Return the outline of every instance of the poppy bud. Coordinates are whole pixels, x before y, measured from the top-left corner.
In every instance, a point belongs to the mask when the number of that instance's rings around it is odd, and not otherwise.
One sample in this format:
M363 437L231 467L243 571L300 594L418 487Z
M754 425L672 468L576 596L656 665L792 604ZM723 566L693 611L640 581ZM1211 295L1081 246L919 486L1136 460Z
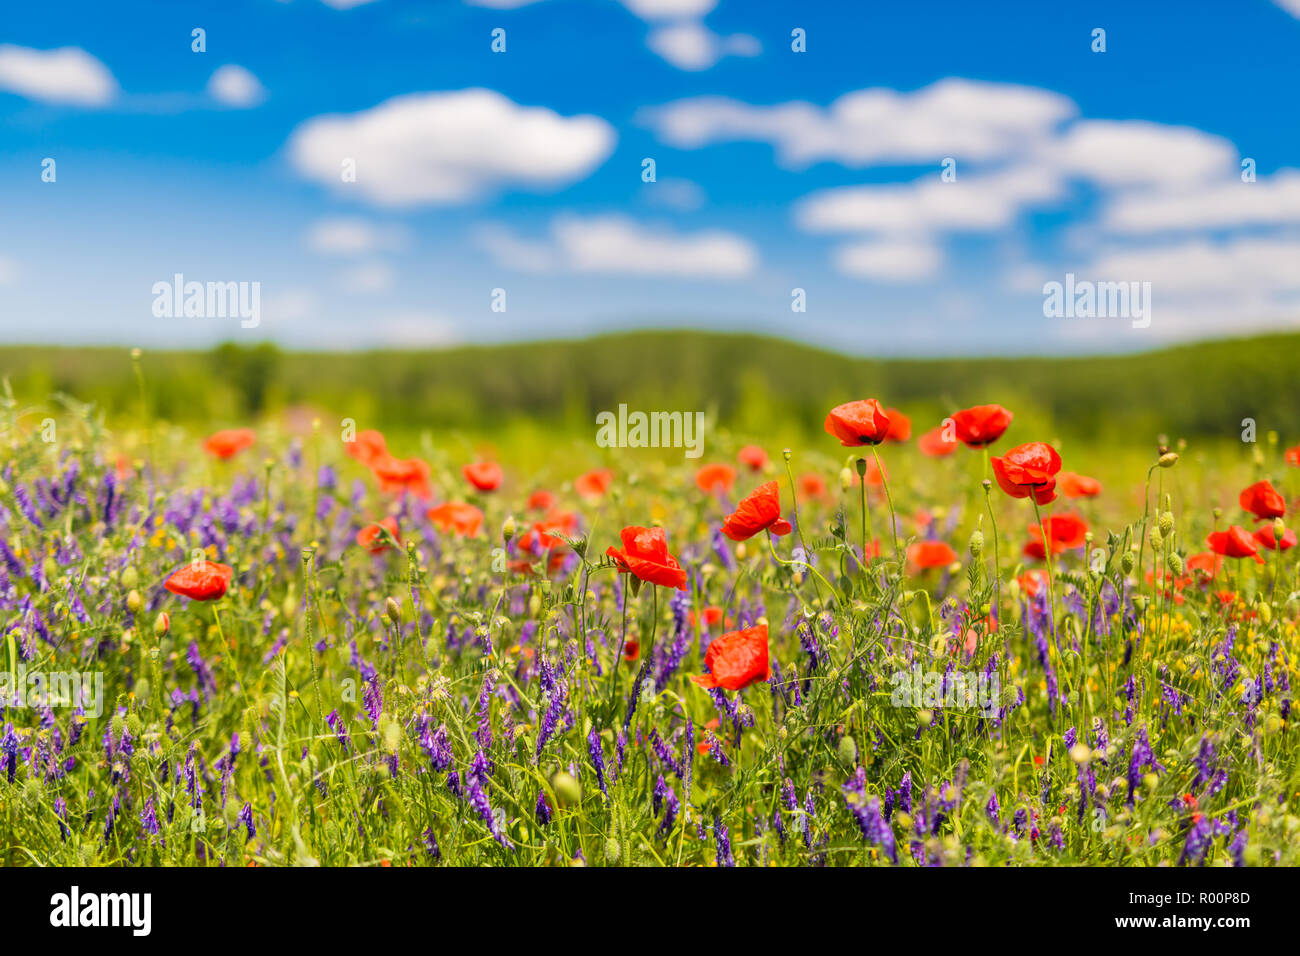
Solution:
M929 725L933 719L933 714L931 710L922 709L917 711L917 724L918 728L923 728Z
M1126 575L1132 572L1135 566L1136 560L1131 550L1127 550L1122 553L1120 560L1121 571Z
M1162 536L1167 537L1171 534L1175 523L1174 515L1170 511L1165 511L1159 516L1158 526Z
M1154 549L1159 550L1163 544L1163 537L1158 526L1152 526L1148 532L1148 541Z
M396 626L401 624L401 610L399 605L392 597L386 599L385 612L390 621Z
M838 749L838 755L841 763L846 767L855 767L857 763L857 759L858 751L856 743L852 736L846 735L840 738Z
M1092 754L1091 749L1085 744L1080 742L1070 749L1069 754L1072 760L1077 764L1083 765L1088 764L1091 760Z
M1266 718L1264 722L1264 729L1266 734L1272 735L1277 733L1282 729L1283 722L1280 716L1276 713L1270 713Z
M1271 605L1261 599L1259 606L1259 612L1261 619L1266 626L1272 623L1272 609Z
M792 451L788 448L784 448L782 454L785 461L790 461L792 457Z
M843 490L847 491L851 489L853 485L853 473L846 467L840 470L840 483Z
M982 553L984 546L984 537L981 530L977 528L971 534L968 545L971 556L978 559Z
M139 612L142 607L143 603L141 596L137 590L132 590L127 594L126 604L129 611L134 614Z
M141 719L138 714L133 712L126 717L125 726L128 732L134 737L139 737L143 729L143 725Z
M516 522L513 514L507 516L502 527L502 536L507 545L516 534Z
M745 560L747 553L747 549L744 542L741 542L736 545L735 554L737 560L741 561Z
M1172 574L1176 576L1182 576L1184 569L1184 565L1181 557L1177 552L1172 552L1169 557L1168 566Z
M129 590L136 588L139 582L139 577L138 573L133 565L128 565L122 572L120 578L120 582L123 587Z
M1151 772L1144 775L1143 782L1147 790L1154 792L1159 787L1159 779L1156 773Z
M607 864L612 866L618 864L620 856L620 845L617 839L610 837L605 841L605 860Z
M113 739L119 739L125 728L125 718L121 715L115 713L112 717L110 723L110 729Z
M578 804L582 797L582 789L579 781L570 774L564 771L558 771L551 779L551 784L560 807Z
M160 612L157 617L154 624L154 632L156 636L161 638L169 631L170 625L170 620L169 615L165 612Z
M1179 459L1179 455L1175 452L1165 452L1160 457L1157 463L1159 467L1167 469L1173 467Z
M1281 517L1274 518L1272 527L1275 543L1281 543L1285 534L1285 526Z

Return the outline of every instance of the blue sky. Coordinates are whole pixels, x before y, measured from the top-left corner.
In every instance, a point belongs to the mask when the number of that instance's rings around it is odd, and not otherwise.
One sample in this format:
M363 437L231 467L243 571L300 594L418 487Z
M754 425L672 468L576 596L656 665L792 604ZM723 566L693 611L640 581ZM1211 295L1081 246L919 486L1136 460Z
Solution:
M768 331L860 354L909 355L1132 350L1181 340L1295 326L1300 318L1300 145L1295 64L1300 57L1300 0L972 4L778 3L765 0L248 0L206 4L49 2L7 8L0 45L0 342L105 343L159 347L269 338L292 347L413 346L581 335L618 328L664 326ZM1147 326L1123 316L1046 318L1043 285L1066 278L1150 284ZM180 272L187 281L259 283L257 326L229 317L156 316L153 287ZM194 28L205 30L205 52L192 50ZM655 182L642 181L645 159L655 161ZM504 29L505 52L492 51L495 29ZM493 311L494 290L504 290L505 311Z

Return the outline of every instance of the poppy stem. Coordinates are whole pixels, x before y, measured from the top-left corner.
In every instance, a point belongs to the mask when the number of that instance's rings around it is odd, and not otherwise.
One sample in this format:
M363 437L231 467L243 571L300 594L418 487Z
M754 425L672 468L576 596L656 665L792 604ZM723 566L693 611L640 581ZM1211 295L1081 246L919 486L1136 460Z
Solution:
M897 561L901 561L896 514L887 478L882 464L879 457L877 446L872 445L872 450L886 495L889 508L891 521L890 532Z
M608 709L609 715L607 719L612 727L616 708L617 677L619 665L626 645L627 633L627 608L631 577L630 573L627 584L623 589L622 595L622 617L620 642L615 652L611 674Z
M1056 604L1054 584L1054 565L1052 544L1047 526L1043 522L1040 509L1035 495L1031 493L1030 497L1038 523L1039 532L1043 539L1048 576L1050 609L1049 614L1049 625L1060 668L1068 683L1072 684L1060 645L1056 624ZM1073 697L1073 687L1069 686L1067 697Z

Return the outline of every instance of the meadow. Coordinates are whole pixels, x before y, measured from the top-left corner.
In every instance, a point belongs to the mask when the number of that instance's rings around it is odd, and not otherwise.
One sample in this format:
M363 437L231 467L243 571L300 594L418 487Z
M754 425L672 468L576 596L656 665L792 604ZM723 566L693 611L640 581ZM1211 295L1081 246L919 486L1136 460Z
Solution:
M1292 708L1300 592L1292 518L1300 483L1300 420L1289 375L1300 337L1282 336L1118 358L890 362L855 359L755 337L647 335L410 355L295 356L267 348L130 356L123 350L5 349L0 478L0 603L6 676L0 723L0 814L5 865L871 865L1296 865L1300 768ZM597 446L594 411L630 407L706 412L704 453Z

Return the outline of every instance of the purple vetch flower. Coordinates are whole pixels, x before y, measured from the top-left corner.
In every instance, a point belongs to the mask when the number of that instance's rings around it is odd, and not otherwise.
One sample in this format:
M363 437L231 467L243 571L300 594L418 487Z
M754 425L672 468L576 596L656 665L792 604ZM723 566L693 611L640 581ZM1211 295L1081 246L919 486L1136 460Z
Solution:
M142 826L145 832L152 836L156 836L162 831L157 816L155 802L151 795L146 800L140 812L140 818Z
M538 825L545 826L551 822L553 812L546 800L544 792L539 790L535 806L535 817Z
M422 835L422 839L429 857L435 861L439 860L441 856L440 849L434 833L431 827L425 829Z
M471 776L467 776L466 783L467 799L470 805L479 816L493 837L504 849L513 850L513 845L504 833L487 796L477 779Z
M720 817L715 816L714 823L714 828L716 844L716 852L715 859L718 866L723 867L735 867L735 862L730 841L728 828L722 823Z
M898 863L897 848L892 828L881 812L881 805L879 797L873 796L868 799L866 793L865 768L859 767L853 776L842 787L848 809L855 819L865 839L879 846L883 854L896 864Z
M985 808L985 812L988 819L992 826L1000 829L1000 808L995 791L990 796Z
M607 798L609 797L605 775L605 767L602 744L598 734L594 727L589 732L587 743L589 756L597 777L598 785Z
M493 737L492 732L490 702L500 673L494 668L490 668L485 674L478 698L478 723L475 733L476 739L481 749L486 751L491 748Z
M1214 835L1210 818L1203 816L1193 824L1188 833L1188 837L1178 860L1178 865L1200 865L1204 863L1205 857Z
M351 740L343 720L339 715L337 710L332 710L327 717L327 723L334 732L339 743L345 753L351 752Z
M256 833L251 805L247 800L243 805L238 815L238 821L246 828L247 839L251 840L255 837Z

